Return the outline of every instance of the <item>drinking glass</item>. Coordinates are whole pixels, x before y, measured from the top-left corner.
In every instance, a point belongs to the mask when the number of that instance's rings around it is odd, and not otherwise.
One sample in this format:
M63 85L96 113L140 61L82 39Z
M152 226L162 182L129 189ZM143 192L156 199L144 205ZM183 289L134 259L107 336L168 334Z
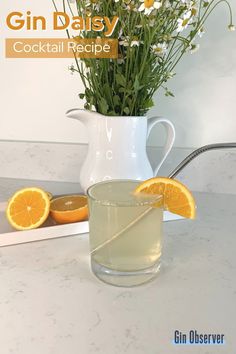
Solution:
M161 196L155 195L139 194L138 196L133 193L140 182L129 180L113 180L95 184L88 189L90 243L91 263L91 267L94 274L101 280L107 283L118 286L135 286L146 282L154 278L159 271L162 246L162 236L163 210L161 206Z

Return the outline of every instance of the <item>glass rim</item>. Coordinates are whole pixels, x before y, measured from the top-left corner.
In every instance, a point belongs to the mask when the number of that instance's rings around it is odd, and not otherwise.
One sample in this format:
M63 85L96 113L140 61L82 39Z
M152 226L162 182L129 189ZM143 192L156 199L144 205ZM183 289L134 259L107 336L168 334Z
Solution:
M131 206L129 207L148 206L152 206L156 203L162 201L163 197L164 196L155 194L155 195L140 193L140 196L146 196L147 199L145 200L137 198L136 200L126 200L120 201L112 200L112 198L108 199L100 198L96 198L92 193L94 189L102 185L108 184L112 184L118 182L122 182L126 183L131 182L141 183L142 181L135 180L131 179L111 179L113 180L109 180L98 182L92 185L88 188L86 193L89 198L95 202L105 206L113 206L126 207ZM158 207L162 209L162 206Z

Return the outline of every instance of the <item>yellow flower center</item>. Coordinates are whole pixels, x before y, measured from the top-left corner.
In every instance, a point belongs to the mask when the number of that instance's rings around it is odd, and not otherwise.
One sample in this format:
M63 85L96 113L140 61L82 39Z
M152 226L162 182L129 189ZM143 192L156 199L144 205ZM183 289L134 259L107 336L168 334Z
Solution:
M158 47L157 48L156 47L154 51L158 53L162 52L162 48Z
M183 19L182 26L182 27L186 26L188 24L189 20L188 18L184 20Z
M145 8L149 8L153 6L155 0L144 0L144 4Z

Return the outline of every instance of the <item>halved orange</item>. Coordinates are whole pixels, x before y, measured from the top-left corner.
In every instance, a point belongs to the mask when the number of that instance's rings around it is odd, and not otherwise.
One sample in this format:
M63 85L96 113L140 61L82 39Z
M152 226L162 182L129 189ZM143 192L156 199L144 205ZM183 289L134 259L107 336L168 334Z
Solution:
M59 197L54 199L51 201L50 210L50 214L53 219L58 223L60 224L71 223L86 220L88 217L88 204L87 197L83 195L69 195L67 196Z
M37 228L43 224L47 218L49 214L50 203L49 198L46 192L39 188L31 187L33 188L25 188L20 190L15 193L9 201L7 207L6 212L7 218L9 222L15 229L20 230L25 230Z
M157 178L152 178L141 183L135 190L135 194L142 193L163 195L163 205L165 209L175 214L181 215L186 218L194 219L196 215L196 204L194 198L192 194L185 185L178 181L170 178L162 177L155 177Z

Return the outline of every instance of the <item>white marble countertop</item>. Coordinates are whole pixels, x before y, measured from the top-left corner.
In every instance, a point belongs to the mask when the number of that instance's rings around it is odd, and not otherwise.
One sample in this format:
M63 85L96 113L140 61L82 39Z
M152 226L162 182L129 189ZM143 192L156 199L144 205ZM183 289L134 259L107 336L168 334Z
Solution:
M71 184L78 184L79 180L79 172L88 150L88 145L84 144L48 143L16 141L4 141L0 140L0 173L1 177L37 180L65 182L71 182ZM201 192L214 193L236 194L236 149L224 149L211 151L201 155L193 161L178 175L178 179L184 183L192 190ZM195 149L193 148L182 148L174 147L159 171L159 176L168 176L181 161ZM152 167L156 166L162 155L162 148L148 146L147 151Z
M196 221L176 221L165 224L165 238L162 270L157 278L151 283L135 288L117 288L102 283L91 274L89 265L88 236L86 235L0 248L0 354L88 354L92 353L111 354L199 354L233 354L235 350L236 305L236 239L235 235L236 225L236 196L215 194L197 193L198 216ZM225 346L174 346L172 342L175 330L186 332L194 328L201 333L224 333L226 342ZM14 182L10 181L8 186L14 187Z

